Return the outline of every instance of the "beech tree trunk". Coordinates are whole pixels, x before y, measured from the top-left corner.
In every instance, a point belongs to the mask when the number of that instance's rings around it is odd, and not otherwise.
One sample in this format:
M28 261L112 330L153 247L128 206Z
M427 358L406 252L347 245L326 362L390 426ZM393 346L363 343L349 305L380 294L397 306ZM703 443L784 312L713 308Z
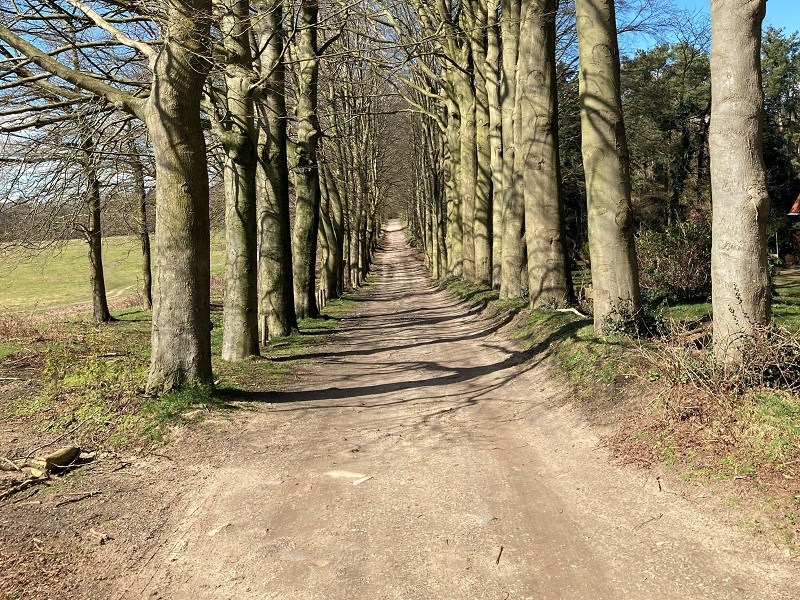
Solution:
M108 307L102 256L101 198L100 183L94 161L94 143L90 135L83 140L83 148L85 163L85 171L87 178L87 211L88 215L87 224L84 230L89 249L88 254L90 265L90 280L92 291L93 321L97 323L105 323L113 320Z
M143 165L134 144L131 145L132 166L138 215L138 227L142 256L142 289L143 307L147 310L151 310L153 305L152 300L151 248L147 212L147 198Z
M470 41L473 69L473 83L475 122L475 189L473 234L474 238L474 282L482 285L491 285L492 279L492 159L490 141L490 115L486 73L487 65L487 6L485 0L471 0L468 4Z
M220 25L226 59L225 70L225 119L219 123L219 135L225 155L224 162L224 178L226 242L225 290L222 359L236 361L259 355L256 229L256 176L257 162L254 119L254 105L251 89L253 64L250 40L250 0L224 0Z
M295 180L296 207L292 242L295 310L299 319L314 317L319 313L316 303L316 257L319 221L320 191L319 174L317 160L317 146L320 133L317 112L319 63L317 41L318 4L316 0L301 0L296 49L298 64L298 97L296 109L297 129Z
M758 327L767 325L771 319L771 294L767 262L767 226L770 207L762 151L763 127L763 98L761 80L761 27L766 9L767 0L711 0L712 39L711 64L712 104L709 137L713 210L712 237L712 287L714 354L720 363L735 364L741 360L741 346L746 339L758 333Z
M259 123L258 154L260 163L256 178L258 235L258 269L260 334L262 343L278 338L289 336L297 324L294 303L290 217L289 173L287 145L287 112L285 98L284 34L282 0L270 0L258 4L259 39L264 46L260 61L260 70L265 82L258 99Z
M152 65L154 84L143 114L153 145L156 169L156 253L151 362L147 388L151 392L164 392L190 384L212 385L211 365L209 188L206 164L206 147L200 116L200 108L204 82L209 69L209 37L211 10L211 0L193 0L169 5L166 20L167 38L170 42L162 47Z
M478 171L477 156L476 117L476 100L470 76L461 72L456 72L456 93L458 100L460 119L460 178L458 183L460 191L461 207L463 278L471 282L476 281L475 249L475 224L476 188ZM468 47L463 53L464 58L471 56Z
M488 136L490 156L491 182L491 190L492 238L491 242L492 256L492 269L491 282L494 287L499 289L501 284L503 223L504 215L502 118L503 110L500 85L501 77L501 61L502 55L498 11L499 0L485 0L487 15L487 45L485 73L489 115L489 125Z
M620 96L620 68L614 3L609 0L575 0L580 68L579 78L583 164L586 178L589 240L593 290L595 332L600 335L608 324L628 312L636 317L640 314L641 306L632 214L629 157Z
M460 185L461 173L460 132L460 115L457 103L452 99L447 99L447 144L448 152L447 163L449 176L447 182L447 233L446 237L447 253L447 271L450 276L459 277L463 276L463 229L461 213L462 198Z
M566 234L563 214L558 143L558 121L555 54L557 0L531 0L523 6L521 15L519 57L518 62L520 107L519 112L522 124L522 135L515 147L524 160L522 172L524 193L525 223L530 304L532 308L544 306L566 306L571 300L571 274L568 268L565 243Z
M502 171L503 189L504 219L502 242L501 298L516 298L521 296L525 287L522 280L528 281L525 269L526 255L524 222L525 214L522 192L521 171L516 170L517 154L516 150L517 130L521 126L518 111L517 86L517 64L518 60L521 8L522 0L502 0L501 28L502 34L502 82L501 95L502 105L503 167Z

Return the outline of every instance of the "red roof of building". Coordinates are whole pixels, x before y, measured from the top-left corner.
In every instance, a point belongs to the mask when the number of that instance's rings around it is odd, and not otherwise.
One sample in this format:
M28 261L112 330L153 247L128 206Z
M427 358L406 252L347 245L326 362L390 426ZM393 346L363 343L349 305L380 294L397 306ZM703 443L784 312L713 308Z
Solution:
M800 196L798 196L791 209L790 210L789 215L800 215Z

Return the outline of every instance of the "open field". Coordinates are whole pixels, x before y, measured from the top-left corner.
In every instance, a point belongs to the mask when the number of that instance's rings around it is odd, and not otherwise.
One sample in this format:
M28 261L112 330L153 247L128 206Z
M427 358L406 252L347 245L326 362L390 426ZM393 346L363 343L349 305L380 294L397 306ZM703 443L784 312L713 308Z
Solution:
M39 251L23 249L0 250L0 312L40 312L56 308L90 306L89 268L86 243L82 240L70 240L62 244ZM131 235L103 239L103 253L107 293L110 301L136 296L141 283L141 258L139 240ZM224 267L224 235L215 233L212 237L212 275L221 274Z

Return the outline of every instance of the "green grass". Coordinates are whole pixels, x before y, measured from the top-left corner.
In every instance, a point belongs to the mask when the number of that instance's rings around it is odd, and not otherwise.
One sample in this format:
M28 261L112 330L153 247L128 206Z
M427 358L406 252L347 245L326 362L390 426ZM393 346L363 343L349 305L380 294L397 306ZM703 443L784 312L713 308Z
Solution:
M4 344L1 348L11 360L18 358L19 348L42 364L40 387L35 393L10 400L0 398L0 419L47 439L69 432L70 440L88 449L141 447L169 442L171 428L177 423L186 423L186 412L191 412L192 420L201 420L208 414L246 408L250 393L278 391L282 381L340 326L341 318L351 312L365 288L328 304L319 318L301 321L299 330L290 337L272 342L262 348L262 358L233 363L222 361L220 355L223 327L221 310L213 311L212 350L216 389L189 388L157 398L144 397L150 353L150 312L132 308L117 311L119 321L101 326L90 325L81 313L59 321L55 328L40 327L20 330L17 347ZM0 354L0 370L4 359Z
M37 251L15 248L0 251L0 311L45 311L50 309L77 306L90 302L89 269L86 243L82 240L69 240L62 244ZM140 247L138 238L130 236L122 236L103 239L104 272L109 300L120 299L137 295L142 280ZM222 273L224 262L224 236L216 233L212 238L212 275Z

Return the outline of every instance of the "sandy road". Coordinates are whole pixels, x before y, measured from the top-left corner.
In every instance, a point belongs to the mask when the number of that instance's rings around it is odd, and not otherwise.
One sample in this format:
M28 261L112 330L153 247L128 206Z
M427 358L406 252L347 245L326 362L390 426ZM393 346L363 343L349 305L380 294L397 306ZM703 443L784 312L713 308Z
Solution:
M640 473L610 465L592 430L565 404L538 357L521 355L496 332L497 327L431 285L403 242L403 232L392 231L375 267L379 280L355 314L283 395L263 394L260 407L247 417L245 429L228 439L228 450L219 465L203 470L189 485L150 557L113 585L115 598L214 599L645 599L800 598L797 566L716 521L713 516Z

